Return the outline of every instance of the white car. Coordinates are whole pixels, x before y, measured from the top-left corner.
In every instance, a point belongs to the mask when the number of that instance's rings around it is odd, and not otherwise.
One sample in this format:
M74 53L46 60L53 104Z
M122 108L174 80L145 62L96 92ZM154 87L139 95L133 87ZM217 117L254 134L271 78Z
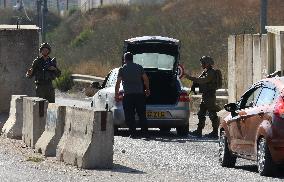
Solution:
M146 115L149 128L159 128L163 131L170 131L171 128L176 128L178 135L183 136L188 134L189 128L189 96L187 92L188 89L183 86L177 74L177 68L179 61L179 56L180 44L178 40L170 38L157 36L143 36L125 40L123 54L126 52L130 52L134 55L133 58L134 62L143 66L145 73L149 76L151 95L146 100ZM114 128L126 127L122 103L123 95L123 85L120 86L120 95L121 101L116 102L114 98L115 94L115 86L119 69L120 68L115 68L107 75L102 85L98 83L93 84L100 90L93 96L93 107L100 109L106 109L112 111L114 118ZM138 118L136 116L137 122L137 126L139 126Z

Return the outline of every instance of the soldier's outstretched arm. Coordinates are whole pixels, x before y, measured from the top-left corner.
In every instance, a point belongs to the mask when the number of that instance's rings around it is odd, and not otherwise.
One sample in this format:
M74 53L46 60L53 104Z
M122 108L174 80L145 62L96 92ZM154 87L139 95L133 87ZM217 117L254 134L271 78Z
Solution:
M207 71L207 76L201 78L191 77L190 81L191 80L196 83L200 84L204 84L212 81L212 79L213 81L215 77L215 73L213 71L209 71L208 73Z

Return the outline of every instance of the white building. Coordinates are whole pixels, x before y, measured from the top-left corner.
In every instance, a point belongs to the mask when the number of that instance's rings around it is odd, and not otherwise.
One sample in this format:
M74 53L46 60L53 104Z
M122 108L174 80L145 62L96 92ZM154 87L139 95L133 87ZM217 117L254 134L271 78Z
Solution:
M77 4L81 4L81 11L87 11L91 9L100 7L101 6L111 5L120 4L128 5L135 4L148 4L146 5L157 4L163 3L167 0L79 0L79 3Z

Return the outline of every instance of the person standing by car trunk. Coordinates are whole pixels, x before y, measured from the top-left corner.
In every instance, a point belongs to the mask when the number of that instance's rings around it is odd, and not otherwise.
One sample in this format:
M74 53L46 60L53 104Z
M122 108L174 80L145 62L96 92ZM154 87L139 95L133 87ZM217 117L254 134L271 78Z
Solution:
M117 81L115 87L115 100L119 102L119 91L121 80L124 89L123 104L124 113L125 117L125 121L129 128L130 133L131 137L136 135L136 131L135 112L136 111L138 115L141 127L142 132L147 132L148 126L147 128L145 95L148 96L150 95L149 84L149 80L142 66L135 63L133 63L133 54L129 52L124 54L124 60L125 64L120 68L118 75ZM145 87L145 92L144 90L143 83Z
M198 85L199 89L199 92L202 93L202 100L200 104L200 108L198 114L199 123L198 124L197 130L190 132L190 134L195 136L200 137L202 136L202 131L205 126L206 114L208 110L209 116L209 117L212 122L213 131L207 135L206 134L207 137L216 138L218 137L218 133L219 121L217 114L216 100L217 78L215 71L212 67L213 64L214 66L214 62L212 58L208 56L202 56L200 59L201 66L204 70L200 76L198 78L189 76L187 73L185 74L186 78L193 81L193 88Z

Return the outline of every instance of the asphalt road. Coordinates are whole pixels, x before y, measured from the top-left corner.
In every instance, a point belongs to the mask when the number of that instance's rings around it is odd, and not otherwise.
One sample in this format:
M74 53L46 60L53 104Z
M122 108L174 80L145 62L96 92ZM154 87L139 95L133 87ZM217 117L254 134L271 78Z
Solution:
M222 168L218 163L218 141L205 138L200 139L190 136L183 138L177 137L175 130L168 133L161 134L158 130L150 130L148 138L141 136L136 139L129 138L126 130L120 130L118 134L114 139L114 167L110 170L82 170L72 166L65 165L55 160L55 158L44 158L38 154L35 154L32 149L27 148L18 140L7 139L0 137L0 181L284 181L284 173L282 176L280 171L278 176L274 177L262 177L257 173L257 169L254 162L238 159L235 168ZM73 105L80 104L88 106L89 101L79 101L73 100L71 101L66 101L66 105L70 104ZM196 123L196 115L192 115L190 121L192 131ZM28 161L30 157L37 157L45 160L40 162ZM210 132L210 125L207 125L205 133ZM56 101L64 102L63 98Z

